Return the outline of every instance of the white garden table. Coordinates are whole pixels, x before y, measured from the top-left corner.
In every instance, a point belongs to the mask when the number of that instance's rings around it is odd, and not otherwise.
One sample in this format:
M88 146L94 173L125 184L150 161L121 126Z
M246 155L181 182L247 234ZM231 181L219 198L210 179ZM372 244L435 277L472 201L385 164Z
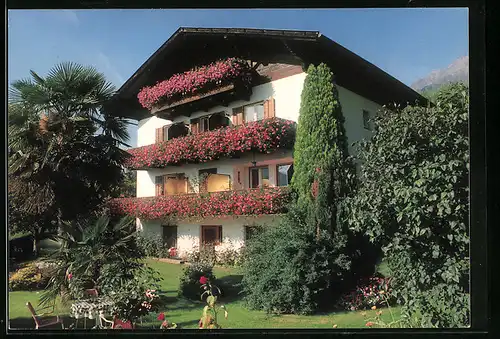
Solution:
M86 319L96 319L96 325L92 328L103 328L102 321L105 314L110 314L113 305L112 301L107 298L95 298L91 299L87 299L78 301L72 304L71 309L71 316L77 320L83 318L84 320L84 327L86 327Z

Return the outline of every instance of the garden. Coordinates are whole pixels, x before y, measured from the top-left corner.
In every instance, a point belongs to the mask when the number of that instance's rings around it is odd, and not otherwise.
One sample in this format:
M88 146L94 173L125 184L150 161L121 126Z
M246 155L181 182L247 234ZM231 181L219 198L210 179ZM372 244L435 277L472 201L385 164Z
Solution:
M343 113L331 70L324 64L308 67L297 126L278 120L201 134L216 141L218 135L232 135L238 140L254 140L243 134L254 129L276 132L294 130L294 172L290 188L204 195L194 208L210 215L281 212L279 225L260 228L239 253L231 250L218 254L202 247L190 254L183 265L154 259L171 256L171 248L143 237L135 231L134 216L156 216L172 207L193 218L191 197L151 199L117 198L131 191L123 167L132 162L139 167L184 162L185 158L167 154L166 141L160 158L146 150L127 152L120 148L128 139L126 120L107 114L103 107L115 90L97 70L70 63L57 65L45 79L32 71L33 79L13 82L9 100L9 234L27 234L24 241L10 239L9 288L10 328L121 329L147 328L159 330L241 328L328 328L467 327L469 323L468 198L468 87L454 83L437 93L434 106L383 107L374 119L373 137L358 143L356 156L349 155ZM240 62L232 59L179 75L140 93L139 98L145 107L177 98L186 88L176 88L188 78L192 91L240 76ZM229 154L235 150L220 149L209 157L202 157L196 161L205 161ZM287 203L268 206L261 202L280 198ZM255 150L265 151L267 146L256 139ZM199 139L189 136L178 142L191 144ZM250 201L252 206L243 206L241 201ZM236 207L227 202L236 199Z

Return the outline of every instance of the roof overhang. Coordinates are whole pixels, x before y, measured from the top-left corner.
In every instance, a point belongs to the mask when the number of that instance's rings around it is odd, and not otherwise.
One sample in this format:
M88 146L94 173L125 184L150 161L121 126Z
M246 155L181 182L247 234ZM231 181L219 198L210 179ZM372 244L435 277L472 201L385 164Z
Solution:
M405 104L410 103L427 104L427 99L374 65L316 31L271 30L234 28L179 28L121 87L106 106L114 114L139 121L152 115L149 111L140 106L137 95L144 86L150 86L177 73L185 71L197 65L208 63L220 58L234 56L264 63L281 63L302 64L305 68L310 64L326 63L332 70L339 85L381 105L393 103Z

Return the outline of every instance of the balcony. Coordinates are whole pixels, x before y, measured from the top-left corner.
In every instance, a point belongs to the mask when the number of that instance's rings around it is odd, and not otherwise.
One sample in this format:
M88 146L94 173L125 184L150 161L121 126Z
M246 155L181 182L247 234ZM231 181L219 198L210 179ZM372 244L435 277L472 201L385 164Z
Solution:
M192 163L202 163L219 159L223 157L229 157L238 156L246 152L270 153L277 149L291 149L295 141L295 133L296 125L293 121L276 118L272 118L241 125L228 127L196 134L192 134L155 144L132 149L128 151L130 156L125 165L128 169L142 170L150 168L164 168L170 165L178 165Z
M145 220L191 220L191 221L214 217L280 214L286 212L286 205L290 202L291 195L288 187L272 187L272 188L237 190L197 194L187 194L139 198L118 198L110 200L109 205L112 215L127 215Z
M207 110L216 105L227 105L232 101L249 98L252 92L252 81L256 74L246 61L235 58L230 58L195 68L183 73L176 74L165 80L153 86L143 88L138 95L138 100L143 107L149 109L151 113L165 119L172 120L175 116L182 115L190 116L190 112L201 110Z

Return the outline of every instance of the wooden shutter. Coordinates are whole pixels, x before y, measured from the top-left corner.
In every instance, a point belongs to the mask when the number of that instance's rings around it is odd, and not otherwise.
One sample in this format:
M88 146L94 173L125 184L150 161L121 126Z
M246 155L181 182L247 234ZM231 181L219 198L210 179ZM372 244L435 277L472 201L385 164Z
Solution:
M234 167L233 172L233 181L232 186L234 190L239 190L244 189L244 177L246 172L244 167Z
M157 128L155 131L155 143L159 143L163 141L164 141L164 129L162 126L161 128Z
M161 138L162 138L162 141L166 141L169 140L168 135L169 128L173 125L171 124L169 124L164 126L163 125L162 130L163 130Z
M271 118L275 117L275 100L274 98L270 98L264 102L264 119Z
M239 125L243 124L244 121L243 116L244 107L242 106L238 107L233 108L233 112L232 121L233 125Z
M155 179L155 194L156 196L160 196L164 195L164 177L162 176L156 176Z

